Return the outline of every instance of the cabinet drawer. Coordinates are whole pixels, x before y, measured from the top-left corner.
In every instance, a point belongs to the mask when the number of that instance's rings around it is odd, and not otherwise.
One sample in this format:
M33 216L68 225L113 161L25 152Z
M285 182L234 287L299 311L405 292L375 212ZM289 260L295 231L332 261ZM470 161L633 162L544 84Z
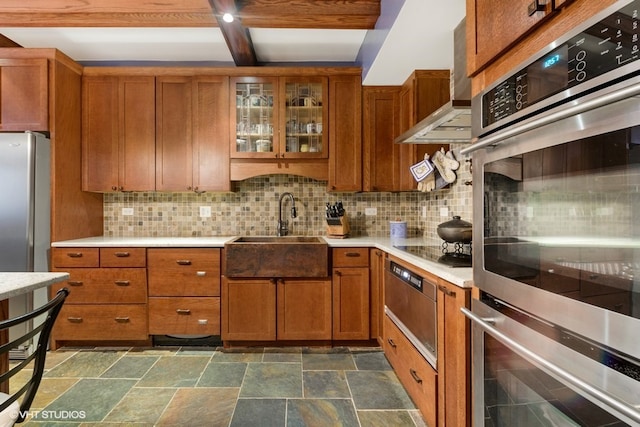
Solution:
M148 249L148 283L150 296L220 296L220 249Z
M100 248L100 266L104 268L117 267L146 267L146 248Z
M155 297L149 299L149 333L161 335L171 334L206 335L220 335L220 298L216 297L201 298L171 297Z
M52 248L52 265L57 268L78 267L99 267L99 248Z
M147 316L147 308L145 304L101 305L81 305L65 304L62 309L56 322L55 335L55 340L148 340Z
M428 426L436 426L437 402L437 373L412 345L404 335L389 318L385 315L384 326L385 338L383 347L386 355L396 374L415 404L420 410Z
M89 303L104 303L111 304L134 303L146 303L147 297L147 289L146 270L138 268L116 268L110 269L88 268L80 269L67 269L71 277L64 284L70 291L66 304Z
M368 267L369 263L368 248L333 248L333 267Z

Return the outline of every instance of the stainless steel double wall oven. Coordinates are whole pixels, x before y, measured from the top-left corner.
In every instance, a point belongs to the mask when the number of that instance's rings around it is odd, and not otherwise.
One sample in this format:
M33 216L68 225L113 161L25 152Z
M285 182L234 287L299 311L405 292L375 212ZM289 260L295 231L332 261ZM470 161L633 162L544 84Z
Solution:
M465 313L473 324L474 426L605 426L640 425L640 16L640 0L622 0L565 35L474 98L472 103L476 141L463 152L473 153L474 223L474 282L482 292Z

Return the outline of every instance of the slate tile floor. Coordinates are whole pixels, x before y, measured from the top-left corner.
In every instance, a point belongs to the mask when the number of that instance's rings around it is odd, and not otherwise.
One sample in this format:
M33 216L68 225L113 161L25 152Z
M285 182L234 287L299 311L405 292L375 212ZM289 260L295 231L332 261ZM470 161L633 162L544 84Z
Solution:
M398 380L380 348L254 348L226 350L208 347L156 347L145 349L114 348L110 349L62 349L48 354L46 371L31 412L32 417L24 426L88 426L93 425L126 426L360 426L364 427L413 426L424 427L425 423ZM19 387L19 378L11 385Z

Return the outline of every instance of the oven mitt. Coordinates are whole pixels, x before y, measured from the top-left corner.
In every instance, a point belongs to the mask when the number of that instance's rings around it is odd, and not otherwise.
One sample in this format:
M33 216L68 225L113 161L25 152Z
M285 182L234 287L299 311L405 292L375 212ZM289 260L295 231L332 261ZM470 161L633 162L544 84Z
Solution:
M450 151L445 154L442 148L433 154L432 162L444 180L448 183L453 183L456 179L456 175L453 171L459 169L459 162L454 159L453 155Z
M431 173L422 180L418 182L417 189L422 192L429 192L434 190L436 186L436 173ZM430 162L430 157L428 154L424 154L424 161Z

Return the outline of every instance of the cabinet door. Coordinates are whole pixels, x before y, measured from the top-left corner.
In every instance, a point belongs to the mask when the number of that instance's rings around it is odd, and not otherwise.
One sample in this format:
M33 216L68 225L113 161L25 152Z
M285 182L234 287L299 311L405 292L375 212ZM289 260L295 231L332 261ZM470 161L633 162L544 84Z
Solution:
M203 76L194 78L193 86L194 90L193 121L193 181L194 191L230 191L229 145L228 141L229 129L229 82L228 77L220 76Z
M0 131L45 131L49 130L48 113L48 59L0 59Z
M399 87L364 87L363 91L364 155L363 159L364 167L363 190L368 191L396 191L401 190L400 183L402 151L412 153L413 145L394 143L395 137L400 134L399 125Z
M339 268L333 270L333 340L360 340L369 339L370 333L369 317L370 313L369 282L369 268Z
M190 77L181 77L163 76L157 78L156 91L156 190L161 191L191 191L193 187L192 173L193 167L192 122L192 90Z
M237 77L231 79L231 105L233 105L230 123L231 127L231 158L275 158L278 153L279 141L277 129L278 123L278 78Z
M277 286L277 340L330 340L332 332L332 311L331 307L332 301L331 295L332 291L330 280L313 280L279 279Z
M370 339L377 339L382 346L383 338L384 308L384 271L385 253L378 249L371 249L370 254Z
M155 189L155 78L150 76L84 76L83 81L82 121L83 127L82 143L83 167L83 191L151 191Z
M362 191L362 140L361 136L362 114L362 95L361 76L329 76L329 173L328 190L333 192L346 191Z
M529 6L536 3L531 0L499 0L495 1L467 0L467 25L472 24L471 32L474 33L472 37L467 36L470 70L478 70L529 32L538 24L551 14L553 2L549 0L542 6L544 10L530 13ZM473 30L473 24L475 24L475 30ZM545 3L543 0L538 3Z
M328 96L328 86L326 77L287 77L281 79L280 89L281 93L280 99L285 100L281 105L281 116L280 131L284 130L285 137L281 138L277 156L281 158L328 158L328 147L326 133L328 118L326 103Z
M223 278L222 301L221 311L222 315L222 325L221 336L223 341L229 341L276 340L276 279L271 280L251 279L233 279Z
M470 291L439 280L437 297L438 317L438 426L470 426L471 400L470 369L470 322L459 310L463 307L470 307Z

